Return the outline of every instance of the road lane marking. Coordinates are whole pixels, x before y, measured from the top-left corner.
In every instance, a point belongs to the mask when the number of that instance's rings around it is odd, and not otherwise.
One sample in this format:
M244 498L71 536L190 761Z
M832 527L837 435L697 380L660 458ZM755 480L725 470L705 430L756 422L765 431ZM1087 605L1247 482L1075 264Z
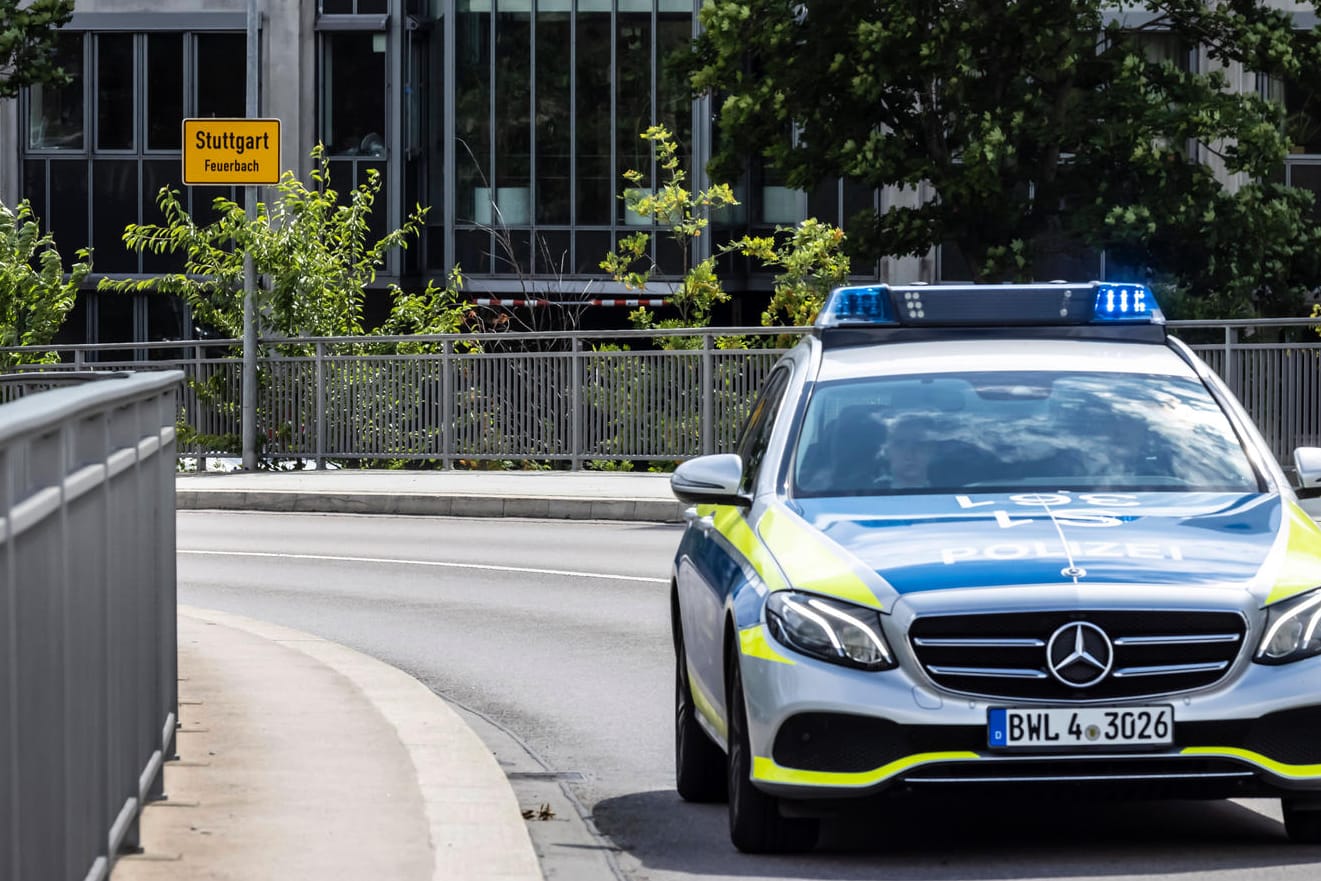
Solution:
M530 574L632 581L637 582L667 584L669 579L624 575L617 575L566 570L531 568L468 563L380 558L285 553L281 552L255 552L179 549L176 553L198 555L305 560L359 563L410 565L482 570Z

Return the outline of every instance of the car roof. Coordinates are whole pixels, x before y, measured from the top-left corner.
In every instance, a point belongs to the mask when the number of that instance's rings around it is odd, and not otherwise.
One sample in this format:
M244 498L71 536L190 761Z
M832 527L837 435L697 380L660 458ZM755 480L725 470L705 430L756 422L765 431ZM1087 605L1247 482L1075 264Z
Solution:
M913 341L823 349L817 379L822 382L880 376L966 372L1013 371L1116 373L1148 374L1197 378L1194 369L1173 349L1164 344L1085 339L1002 339Z

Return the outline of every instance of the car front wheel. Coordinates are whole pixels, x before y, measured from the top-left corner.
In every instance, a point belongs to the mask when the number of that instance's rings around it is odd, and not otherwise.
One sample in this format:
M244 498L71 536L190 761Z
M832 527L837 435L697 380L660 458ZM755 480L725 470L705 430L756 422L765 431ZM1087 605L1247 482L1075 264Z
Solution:
M756 788L751 782L752 760L744 695L737 660L730 663L728 695L729 739L728 781L730 838L736 849L746 853L791 853L809 850L816 845L820 821L815 819L787 818L780 814L778 800Z

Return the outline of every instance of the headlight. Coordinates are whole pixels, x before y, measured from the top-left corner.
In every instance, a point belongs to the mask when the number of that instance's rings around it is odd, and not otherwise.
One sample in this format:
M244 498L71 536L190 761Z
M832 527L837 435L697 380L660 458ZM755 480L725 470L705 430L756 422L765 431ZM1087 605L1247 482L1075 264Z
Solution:
M1259 663L1268 664L1282 664L1321 654L1321 590L1314 590L1302 596L1269 607L1266 630L1254 659Z
M781 643L804 654L834 663L871 670L889 669L897 665L882 633L879 612L845 602L792 591L778 591L769 596L766 607L768 626L773 637Z

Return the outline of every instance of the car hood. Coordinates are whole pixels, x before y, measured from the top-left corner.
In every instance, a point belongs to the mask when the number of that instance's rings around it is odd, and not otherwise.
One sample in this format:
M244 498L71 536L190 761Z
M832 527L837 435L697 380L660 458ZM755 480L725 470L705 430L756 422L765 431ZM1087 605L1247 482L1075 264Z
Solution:
M1321 529L1290 500L1273 493L1167 493L911 495L794 500L790 507L813 531L879 577L898 594L952 588L1099 583L1208 586L1242 585L1246 589L1260 588L1274 600L1321 584Z

